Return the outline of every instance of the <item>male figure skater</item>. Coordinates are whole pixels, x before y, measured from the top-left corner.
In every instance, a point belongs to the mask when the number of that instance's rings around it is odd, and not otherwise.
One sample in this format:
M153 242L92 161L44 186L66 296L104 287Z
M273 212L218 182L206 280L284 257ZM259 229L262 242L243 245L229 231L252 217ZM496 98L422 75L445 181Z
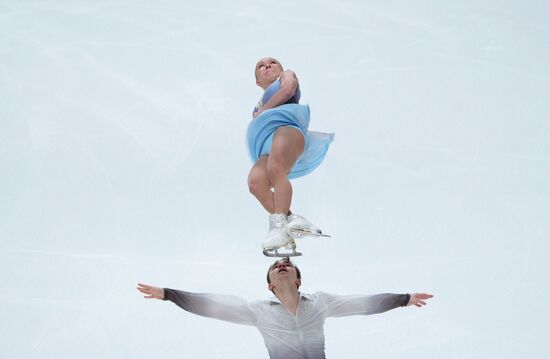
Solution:
M262 335L271 359L318 359L325 358L323 325L326 318L356 315L368 315L380 313L399 307L412 306L422 307L432 295L426 293L359 295L337 295L320 292L309 294L299 292L301 281L301 272L287 257L277 261L269 267L267 275L268 288L273 292L274 297L270 299L250 302L234 296L215 294L192 293L173 289L156 287L139 283L137 289L149 299L169 300L188 312L203 316L256 327Z

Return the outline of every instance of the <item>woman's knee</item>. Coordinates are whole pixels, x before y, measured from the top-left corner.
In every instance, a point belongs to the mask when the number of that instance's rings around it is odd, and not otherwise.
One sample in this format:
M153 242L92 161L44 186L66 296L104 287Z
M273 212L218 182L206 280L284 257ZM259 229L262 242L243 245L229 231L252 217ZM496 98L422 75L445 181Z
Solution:
M268 175L271 180L277 179L283 176L286 178L287 174L289 170L288 166L282 161L273 160L268 163L267 169Z
M270 185L268 179L264 176L260 174L256 173L251 173L248 178L248 187L250 192L254 195L261 193L270 189Z

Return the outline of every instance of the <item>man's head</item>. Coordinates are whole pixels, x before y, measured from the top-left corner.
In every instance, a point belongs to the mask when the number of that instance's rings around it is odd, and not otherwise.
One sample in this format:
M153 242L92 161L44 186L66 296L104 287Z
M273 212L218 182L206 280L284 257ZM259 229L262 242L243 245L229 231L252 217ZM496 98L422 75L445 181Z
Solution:
M265 89L279 77L283 71L283 68L279 61L270 57L260 59L256 65L255 70L256 84L264 89Z
M299 268L292 263L288 257L277 260L268 268L267 277L268 289L273 292L276 287L280 287L292 283L296 286L297 290L301 284L301 274Z

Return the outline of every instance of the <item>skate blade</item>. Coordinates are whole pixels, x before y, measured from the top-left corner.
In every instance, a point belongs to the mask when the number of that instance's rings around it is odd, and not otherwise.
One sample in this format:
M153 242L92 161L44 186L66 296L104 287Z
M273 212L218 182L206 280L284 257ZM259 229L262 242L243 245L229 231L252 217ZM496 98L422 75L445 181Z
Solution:
M263 252L264 256L269 257L278 257L282 258L285 257L289 257L302 256L302 253L291 250L290 252L284 251L279 252L279 250L277 249L264 249Z
M320 237L324 237L331 238L331 236L320 232L308 230L297 228L291 228L293 229L289 229L290 234L295 237L299 238L308 237L306 236Z

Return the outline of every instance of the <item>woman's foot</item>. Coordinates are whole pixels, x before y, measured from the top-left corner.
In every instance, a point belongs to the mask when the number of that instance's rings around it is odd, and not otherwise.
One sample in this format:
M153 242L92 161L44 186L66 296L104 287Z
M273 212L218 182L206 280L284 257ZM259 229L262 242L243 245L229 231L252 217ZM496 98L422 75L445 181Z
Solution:
M287 228L289 233L297 237L301 237L308 234L313 235L319 235L323 232L304 217L293 213L291 213L287 218L288 223Z
M286 246L289 242L292 239L287 230L288 221L287 220L287 216L284 214L273 214L269 216L270 229L267 237L262 243L263 249L268 249L281 248Z

